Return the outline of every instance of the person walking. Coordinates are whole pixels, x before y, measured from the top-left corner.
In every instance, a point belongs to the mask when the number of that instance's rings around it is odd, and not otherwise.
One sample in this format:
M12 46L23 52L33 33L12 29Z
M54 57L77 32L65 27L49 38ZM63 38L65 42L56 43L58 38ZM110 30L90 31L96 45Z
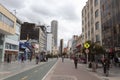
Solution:
M103 64L103 71L106 76L108 76L109 72L110 64L110 60L109 59L105 57Z
M36 56L36 64L38 64L39 60L39 58L37 54Z
M77 68L78 59L76 55L74 58L74 62L75 68L76 70Z
M24 55L22 55L21 58L21 62L24 63Z
M62 56L62 62L64 62L64 56Z

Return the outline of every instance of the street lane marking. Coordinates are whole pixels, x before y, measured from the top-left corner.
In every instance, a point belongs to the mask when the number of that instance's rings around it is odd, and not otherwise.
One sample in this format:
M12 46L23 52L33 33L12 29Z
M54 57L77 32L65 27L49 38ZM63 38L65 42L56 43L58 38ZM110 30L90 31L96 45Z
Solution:
M56 62L48 72L42 79L43 80L45 80L49 74L55 67L57 64L59 60L59 58Z
M21 78L21 80L25 80L29 77L28 76L24 76L26 77Z

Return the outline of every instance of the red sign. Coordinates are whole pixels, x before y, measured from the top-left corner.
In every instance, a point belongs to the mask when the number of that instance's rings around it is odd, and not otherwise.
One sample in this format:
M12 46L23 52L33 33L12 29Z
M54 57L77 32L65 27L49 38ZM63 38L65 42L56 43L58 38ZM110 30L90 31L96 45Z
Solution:
M88 55L89 52L89 49L85 49L85 51Z

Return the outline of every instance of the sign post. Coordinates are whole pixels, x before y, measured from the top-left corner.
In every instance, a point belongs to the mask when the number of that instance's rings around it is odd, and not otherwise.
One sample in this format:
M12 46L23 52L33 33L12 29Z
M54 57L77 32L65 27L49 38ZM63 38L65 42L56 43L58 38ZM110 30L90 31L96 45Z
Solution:
M87 64L88 62L88 57L89 49L87 49L91 46L90 45L89 43L85 43L84 46L86 49L85 48L85 52L87 55Z
M88 57L89 49L86 49L85 51L87 55L87 64L88 62Z

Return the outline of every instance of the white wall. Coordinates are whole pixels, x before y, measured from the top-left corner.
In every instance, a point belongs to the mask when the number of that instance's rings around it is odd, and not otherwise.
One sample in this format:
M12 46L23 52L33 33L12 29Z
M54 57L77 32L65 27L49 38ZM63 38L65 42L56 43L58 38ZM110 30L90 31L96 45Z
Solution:
M51 54L52 48L52 34L50 33L48 34L47 35L47 51L50 51Z

